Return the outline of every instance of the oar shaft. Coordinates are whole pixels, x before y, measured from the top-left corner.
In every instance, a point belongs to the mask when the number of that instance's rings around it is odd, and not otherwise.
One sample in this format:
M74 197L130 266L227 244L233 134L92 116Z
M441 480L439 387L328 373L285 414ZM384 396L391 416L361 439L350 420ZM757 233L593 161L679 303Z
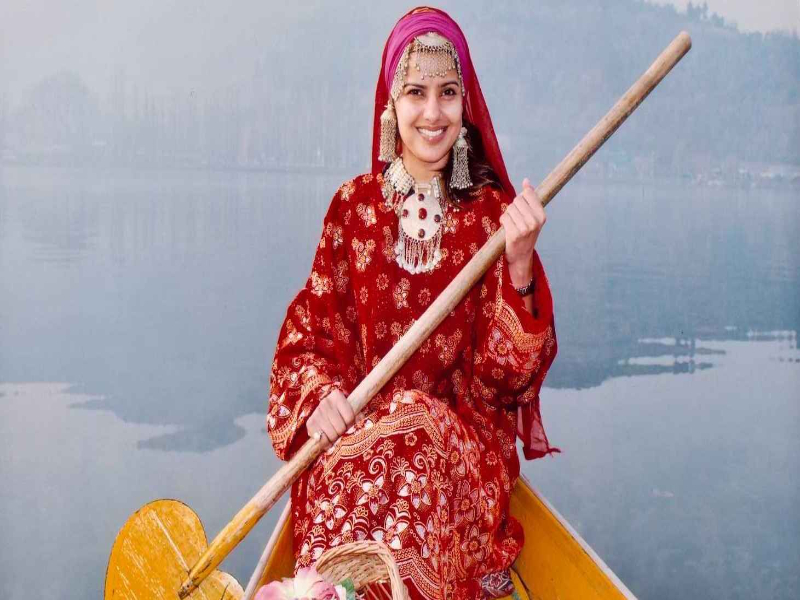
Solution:
M351 393L348 398L356 413L361 411L371 399L405 363L408 359L499 257L505 249L505 235L502 226L474 256L431 305ZM537 192L545 206L554 197L650 93L692 46L689 33L681 32L659 56L649 68L598 123L539 185ZM298 451L260 490L211 543L203 555L193 567L179 591L180 598L186 598L244 537L300 475L323 451L324 445L317 437L307 441Z

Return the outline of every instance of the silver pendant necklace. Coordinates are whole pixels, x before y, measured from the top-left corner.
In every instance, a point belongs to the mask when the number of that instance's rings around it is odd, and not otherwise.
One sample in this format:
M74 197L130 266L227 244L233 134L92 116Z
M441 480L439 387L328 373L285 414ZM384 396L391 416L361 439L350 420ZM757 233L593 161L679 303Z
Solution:
M441 259L440 247L442 238L446 204L443 200L444 196L441 186L441 177L437 175L428 183L417 183L403 165L401 157L397 157L390 165L386 172L382 191L385 200L398 216L398 237L394 250L396 263L411 274L422 273L432 271Z

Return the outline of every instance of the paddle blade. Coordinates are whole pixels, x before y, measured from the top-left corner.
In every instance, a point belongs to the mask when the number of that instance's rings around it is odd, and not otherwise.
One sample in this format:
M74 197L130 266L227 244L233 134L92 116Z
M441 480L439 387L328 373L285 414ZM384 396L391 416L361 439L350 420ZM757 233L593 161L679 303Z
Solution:
M157 500L143 506L128 519L118 534L112 549L107 569L104 596L105 600L156 600L177 598L177 591L191 567L207 549L207 538L201 521L193 510L181 502L173 500ZM244 593L238 582L229 574L215 570L189 598L200 600L240 600Z

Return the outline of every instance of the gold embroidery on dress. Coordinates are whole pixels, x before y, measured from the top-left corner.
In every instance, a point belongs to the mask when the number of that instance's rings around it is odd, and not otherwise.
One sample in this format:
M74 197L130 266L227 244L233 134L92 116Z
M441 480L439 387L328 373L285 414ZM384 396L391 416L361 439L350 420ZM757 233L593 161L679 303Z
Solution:
M433 387L433 383L430 379L426 373L421 370L418 370L413 373L412 380L416 388L427 393L430 393Z
M349 278L348 274L349 268L346 260L341 260L334 268L334 283L337 293L344 295L347 294Z
M441 248L440 250L441 258L434 267L434 270L438 270L442 268L442 265L447 263L447 259L449 255L449 250L446 248Z
M444 224L443 222L444 233L456 233L458 226L458 220L452 212L447 212L444 217Z
M328 225L331 229L331 233L332 245L334 250L341 246L344 242L342 225L335 224L337 225L330 224Z
M350 330L344 325L342 317L340 313L336 313L334 317L335 329L335 338L340 341L346 344L350 344Z
M297 330L293 323L290 319L287 319L286 324L286 336L280 341L279 346L281 349L290 344L295 344L303 339L303 334Z
M394 339L394 343L396 343L402 335L403 330L401 325L397 322L392 322L390 327L390 331Z
M408 301L408 297L410 289L410 283L408 279L402 278L395 287L393 293L394 302L397 309L407 308L409 306Z
M356 238L353 238L352 243L352 247L356 254L356 260L355 264L356 268L359 272L364 272L372 260L372 253L374 250L376 245L374 240L372 239L367 240L366 243L362 242Z
M324 294L330 292L332 288L331 280L327 276L321 275L315 271L312 271L311 278L311 292L320 297Z
M355 184L353 180L351 180L344 183L340 186L339 191L341 197L343 201L348 201L351 196L355 190Z
M498 228L497 224L492 221L487 215L482 218L482 224L483 228L487 235L491 235L495 233Z
M449 365L453 363L455 359L455 351L462 338L462 333L460 329L456 329L454 333L447 337L443 334L437 334L435 340L435 344L439 351L438 359L445 365Z
M427 355L431 350L432 342L429 336L421 345L418 350L421 356Z
M369 227L377 223L377 221L374 207L370 205L358 204L356 212L362 220L367 228Z
M382 291L387 289L389 283L389 279L388 275L384 273L380 273L377 278L376 281L377 288Z
M332 333L330 318L326 316L322 318L321 322L321 326L324 332L328 334Z
M382 252L388 263L389 262L393 262L395 259L395 243L392 234L390 226L384 226L382 230L384 237L384 241L383 245Z
M503 257L497 263L495 269L498 279L498 284L492 319L489 329L486 349L494 361L501 365L507 364L518 372L531 372L538 368L540 361L540 353L544 347L548 352L554 342L554 335L552 327L548 325L544 331L537 333L526 333L515 311L502 297Z

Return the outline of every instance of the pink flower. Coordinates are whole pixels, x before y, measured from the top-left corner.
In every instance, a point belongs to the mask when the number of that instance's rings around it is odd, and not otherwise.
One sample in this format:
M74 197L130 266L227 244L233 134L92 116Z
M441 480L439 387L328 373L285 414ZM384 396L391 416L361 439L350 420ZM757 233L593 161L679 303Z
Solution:
M346 600L346 590L341 586L335 586L327 581L318 573L314 567L301 568L293 579L286 578L281 581L275 581L261 588L257 593L254 600Z

